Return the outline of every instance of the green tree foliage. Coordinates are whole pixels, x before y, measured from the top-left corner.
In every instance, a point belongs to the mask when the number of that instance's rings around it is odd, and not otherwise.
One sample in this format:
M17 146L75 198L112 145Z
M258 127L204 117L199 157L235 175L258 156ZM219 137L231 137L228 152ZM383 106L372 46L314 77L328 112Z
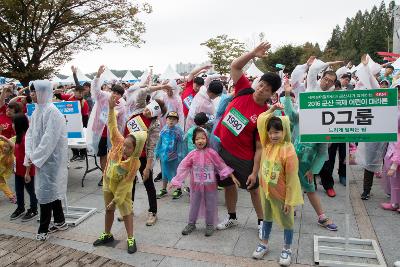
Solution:
M215 70L220 74L225 74L230 72L230 65L234 59L242 55L245 51L245 44L235 39L230 38L226 35L219 35L218 37L212 38L201 44L201 45L206 46L209 50L208 55L210 59L212 64L214 64Z
M360 58L362 54L367 53L376 61L382 61L382 58L375 54L376 52L383 51L391 51L392 45L393 20L392 18L393 8L395 4L393 0L386 8L386 6L383 0L379 6L375 6L369 11L358 11L354 17L346 19L343 29L338 25L334 28L325 48L323 58L352 60L356 64L360 62Z
M72 55L78 51L97 49L101 44L115 42L125 45L138 46L143 43L141 36L145 31L145 25L137 18L140 12L151 13L151 6L146 3L140 5L130 0L65 0L61 1L47 0L1 0L0 5L0 75L19 79L24 86L31 80L46 77L58 67L71 59Z
M262 71L275 71L275 65L279 63L285 65L287 70L292 71L295 67L301 60L303 53L303 48L300 46L296 46L289 44L288 45L284 45L280 47L273 52L268 53L267 57L259 59L256 64Z

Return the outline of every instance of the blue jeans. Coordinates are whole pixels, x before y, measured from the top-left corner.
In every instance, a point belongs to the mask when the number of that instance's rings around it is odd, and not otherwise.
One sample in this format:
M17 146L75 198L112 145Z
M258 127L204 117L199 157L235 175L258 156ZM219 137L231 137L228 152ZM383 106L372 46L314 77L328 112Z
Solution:
M34 176L31 176L31 180L29 183L25 183L24 177L16 175L15 176L15 188L17 200L18 209L23 210L25 210L24 193L24 188L26 189L29 195L30 199L30 208L33 210L37 211L37 199L35 194L34 181Z
M271 232L272 226L272 222L267 221L263 221L262 234L262 239L265 240L269 240L269 237ZM284 245L289 248L292 243L293 239L293 229L284 229Z

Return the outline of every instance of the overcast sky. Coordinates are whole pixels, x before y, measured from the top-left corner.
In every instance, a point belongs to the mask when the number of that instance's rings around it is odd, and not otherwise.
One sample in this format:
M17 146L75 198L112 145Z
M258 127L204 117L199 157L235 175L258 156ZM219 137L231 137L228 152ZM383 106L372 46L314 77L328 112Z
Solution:
M301 44L307 41L318 42L323 49L335 25L343 26L346 18L354 16L358 10L369 10L375 5L379 5L381 0L307 0L303 1L291 0L203 0L199 1L189 0L148 0L153 8L152 14L140 16L146 25L146 33L142 36L146 43L139 48L127 48L114 44L104 45L101 50L77 53L72 61L61 68L60 73L70 75L70 65L76 64L83 72L87 73L96 71L99 65L104 64L111 69L136 69L143 70L150 65L154 66L155 73L162 73L170 63L173 67L179 62L196 64L207 61L207 48L199 45L204 41L221 34L226 34L243 42L247 43L261 32L265 33L266 38L274 48L284 44ZM389 0L384 1L389 4Z

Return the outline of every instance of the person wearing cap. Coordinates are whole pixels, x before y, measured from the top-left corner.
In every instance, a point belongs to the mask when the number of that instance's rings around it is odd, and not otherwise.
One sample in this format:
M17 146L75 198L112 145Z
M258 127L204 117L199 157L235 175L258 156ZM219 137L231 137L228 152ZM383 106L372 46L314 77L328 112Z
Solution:
M161 165L163 185L157 197L159 199L167 195L167 188L168 184L176 174L177 169L180 162L183 158L184 145L183 140L183 131L179 125L177 125L180 119L177 112L173 111L167 112L166 120L166 124L161 131L160 135L155 152L156 159L160 159ZM173 193L173 199L177 199L181 197L182 193L181 188L177 188Z
M216 98L221 95L224 87L222 81L217 79L211 80L218 77L206 77L205 88L200 90L200 91L193 99L192 103L190 107L185 126L185 130L190 129L194 124L194 118L197 113L202 112L206 113L209 118L214 119L215 117L215 109L213 101Z
M124 136L137 131L147 131L147 140L144 148L139 158L141 163L139 170L145 187L147 192L149 204L148 215L146 223L147 226L151 226L155 224L157 220L157 205L156 190L154 185L153 176L154 151L159 138L160 128L160 123L158 117L165 115L166 109L163 101L158 99L147 102L147 96L153 92L160 90L170 90L172 89L167 83L155 86L150 86L143 88L137 89L135 93L136 97L132 111L128 116L125 125ZM132 201L134 201L135 192L136 178L133 184L132 193Z

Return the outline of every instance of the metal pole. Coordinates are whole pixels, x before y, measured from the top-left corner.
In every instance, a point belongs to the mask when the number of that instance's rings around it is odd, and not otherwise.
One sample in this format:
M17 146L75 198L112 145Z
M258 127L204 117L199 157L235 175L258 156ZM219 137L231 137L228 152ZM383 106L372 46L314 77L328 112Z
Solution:
M350 185L349 181L350 175L350 164L349 146L349 142L346 142L346 194L345 199L346 197L345 214L345 221L346 225L345 240L346 240L345 245L345 250L347 251L349 248L349 231L350 233L349 224L349 212L351 208L350 205Z

